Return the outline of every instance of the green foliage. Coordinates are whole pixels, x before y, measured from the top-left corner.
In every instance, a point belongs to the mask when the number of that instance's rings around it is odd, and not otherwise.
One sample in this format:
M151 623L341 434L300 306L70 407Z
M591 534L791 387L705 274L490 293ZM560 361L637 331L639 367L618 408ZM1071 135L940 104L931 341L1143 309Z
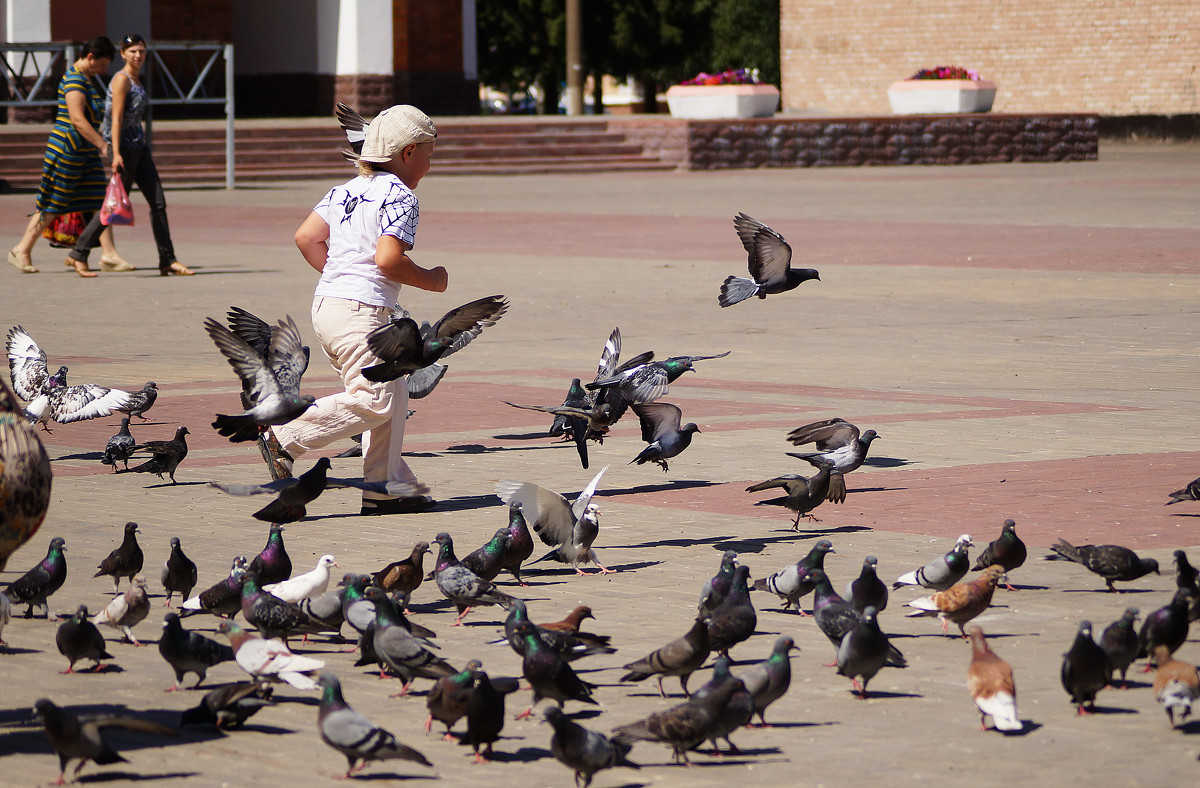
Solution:
M781 83L779 27L779 0L716 0L712 15L712 61L705 70L720 70L741 68L757 70L760 81L780 87Z

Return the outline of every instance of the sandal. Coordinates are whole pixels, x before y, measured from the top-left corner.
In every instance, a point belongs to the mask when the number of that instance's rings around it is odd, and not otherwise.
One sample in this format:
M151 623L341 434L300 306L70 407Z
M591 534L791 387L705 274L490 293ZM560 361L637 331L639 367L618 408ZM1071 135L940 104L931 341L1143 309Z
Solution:
M64 265L69 268L74 268L80 277L85 278L94 278L98 276L98 273L91 270L86 261L78 260L69 257L64 261Z
M193 270L175 260L167 267L160 267L159 271L161 276L168 276L172 275L185 276L190 276L196 274Z
M28 252L19 254L14 251L9 251L7 257L8 263L23 273L38 273L39 271L32 263L31 256Z
M103 255L100 258L101 268L106 271L113 272L122 272L136 270L134 266L119 256L111 257Z

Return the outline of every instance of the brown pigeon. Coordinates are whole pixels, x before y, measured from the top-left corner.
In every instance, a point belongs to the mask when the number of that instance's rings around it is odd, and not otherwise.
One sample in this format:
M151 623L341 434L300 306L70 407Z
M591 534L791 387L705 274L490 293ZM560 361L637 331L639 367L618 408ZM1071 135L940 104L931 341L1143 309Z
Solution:
M429 542L422 541L415 544L409 557L393 562L373 575L373 583L387 592L392 593L402 591L407 594L413 593L420 585L424 578L423 561L424 555L430 552Z
M972 658L967 671L967 689L981 714L980 730L987 730L986 717L990 715L996 729L1002 731L1019 731L1024 729L1017 712L1015 683L1011 666L992 651L985 639L982 629L978 626L972 626L965 631L973 647Z
M1195 666L1173 658L1168 647L1164 645L1155 646L1153 657L1158 665L1153 686L1156 698L1163 704L1172 727L1178 727L1190 714L1193 702L1200 696L1200 677Z
M0 380L0 570L4 569L8 557L35 534L45 518L50 499L52 477L49 458L34 428L23 414L23 410L11 389Z
M966 623L979 615L990 606L993 594L999 580L1006 570L1001 566L996 564L990 566L978 577L970 581L957 584L946 590L927 597L923 597L910 601L907 606L915 608L916 612L908 614L909 617L938 615L942 622L942 632L946 634L949 622L955 622L959 627L965 639L966 633L963 628Z

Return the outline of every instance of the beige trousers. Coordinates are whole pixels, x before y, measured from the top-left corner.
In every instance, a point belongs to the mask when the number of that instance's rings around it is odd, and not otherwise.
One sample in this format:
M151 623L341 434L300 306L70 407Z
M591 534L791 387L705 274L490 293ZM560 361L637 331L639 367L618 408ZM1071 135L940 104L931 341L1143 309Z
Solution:
M374 383L362 377L361 370L381 361L367 348L366 336L372 330L387 323L393 310L341 298L315 297L312 308L312 323L325 355L341 378L346 391L320 398L301 416L287 424L271 428L282 448L296 460L308 450L320 449L338 440L363 432L364 480L369 481L415 481L416 477L401 455L408 401L408 393L404 378L386 383ZM364 491L363 498L385 499L389 496Z

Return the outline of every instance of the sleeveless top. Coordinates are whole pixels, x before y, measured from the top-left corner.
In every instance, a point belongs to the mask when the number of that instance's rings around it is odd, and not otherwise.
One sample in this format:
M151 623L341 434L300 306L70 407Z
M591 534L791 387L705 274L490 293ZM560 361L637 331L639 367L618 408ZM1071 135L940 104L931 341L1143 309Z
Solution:
M145 113L149 106L149 97L141 84L130 79L122 121L120 143L122 149L144 148L146 144L144 128L142 124ZM112 106L113 96L110 82L104 107L104 114L101 133L105 140L112 143Z

